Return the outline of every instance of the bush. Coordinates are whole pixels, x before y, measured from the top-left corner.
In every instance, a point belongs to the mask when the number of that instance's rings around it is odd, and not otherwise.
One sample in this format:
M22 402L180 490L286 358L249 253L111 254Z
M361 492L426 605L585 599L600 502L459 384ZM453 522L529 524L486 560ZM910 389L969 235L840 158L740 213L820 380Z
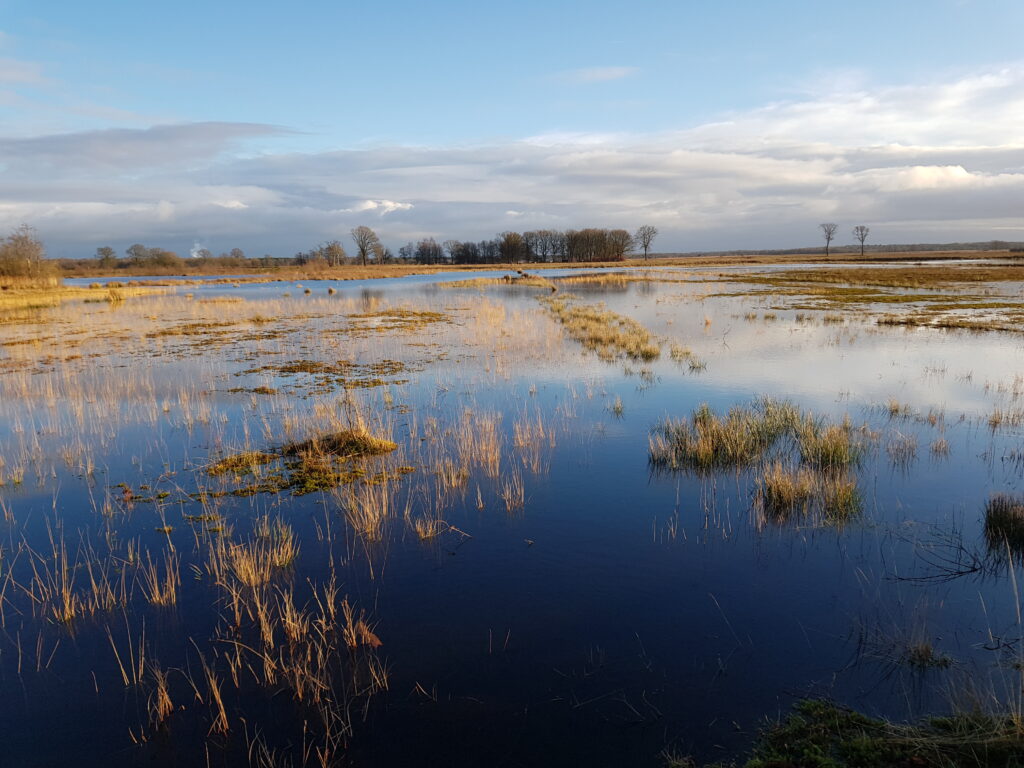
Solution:
M26 225L22 225L0 242L0 278L9 283L13 281L9 278L19 278L23 281L44 281L54 275L53 264L46 260L45 248L33 229Z

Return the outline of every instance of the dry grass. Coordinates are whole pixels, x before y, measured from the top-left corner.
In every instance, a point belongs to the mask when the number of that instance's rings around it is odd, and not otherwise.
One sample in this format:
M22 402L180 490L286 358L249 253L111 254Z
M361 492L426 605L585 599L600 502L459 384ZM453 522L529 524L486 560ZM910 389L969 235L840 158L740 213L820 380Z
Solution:
M567 297L552 297L544 300L545 306L573 339L579 342L586 348L593 351L602 359L611 361L623 356L636 360L648 361L658 358L661 354L659 345L651 334L639 322L594 305L579 304Z
M1005 556L1008 550L1016 555L1024 554L1024 497L1000 493L995 493L986 501L984 512L984 535L991 551L999 557Z
M394 502L392 490L387 482L381 483L359 483L348 487L338 494L347 522L356 534L368 541L379 541L383 539L385 522L394 514Z
M765 512L775 517L785 517L795 511L805 510L819 489L819 477L810 469L805 467L791 468L778 461L773 461L766 467L758 481L758 493Z
M784 433L792 431L801 424L801 413L791 404L762 399L751 408L733 407L724 418L716 414L705 404L692 413L691 419L665 421L651 438L649 454L653 465L669 468L686 468L709 469L747 465L761 458Z
M505 505L507 512L512 513L519 511L525 506L525 491L522 474L516 469L503 481L501 486L500 495Z
M855 438L853 427L847 417L841 424L822 425L808 416L801 421L797 430L797 437L800 454L804 461L822 468L835 469L851 466L858 462L863 452L863 447Z
M142 580L143 590L148 600L155 605L168 606L177 603L177 591L180 584L179 565L180 559L176 552L169 550L164 555L164 567L162 573L157 562L153 561L147 551L145 563L140 564L139 570Z

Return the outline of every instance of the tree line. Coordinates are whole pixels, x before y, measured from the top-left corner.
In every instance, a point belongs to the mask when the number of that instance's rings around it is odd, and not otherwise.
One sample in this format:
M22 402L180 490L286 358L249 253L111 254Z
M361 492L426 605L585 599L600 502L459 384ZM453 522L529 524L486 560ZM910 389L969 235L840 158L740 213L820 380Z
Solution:
M577 230L536 230L523 232L505 231L490 239L475 241L446 240L440 243L433 238L425 238L416 243L410 242L398 249L400 260L426 264L448 263L462 265L528 262L588 262L621 261L637 247L643 248L646 257L657 231L654 226L644 226L634 235L623 229L588 228Z
M351 254L340 239L332 239L288 258L276 258L268 255L255 259L247 257L242 249L234 248L217 256L205 248L195 250L191 259L184 259L176 253L159 247L148 247L139 243L129 246L121 258L110 245L96 248L95 263L105 270L126 269L162 271L179 269L186 265L226 267L305 265L321 264L330 267L352 264L360 265L394 263L443 264L463 265L532 262L585 262L620 261L636 249L642 250L646 259L658 231L655 226L645 225L632 234L624 229L537 230L524 232L506 231L483 241L437 240L431 236L399 247L397 255L384 245L375 231L368 226L357 226L350 231Z

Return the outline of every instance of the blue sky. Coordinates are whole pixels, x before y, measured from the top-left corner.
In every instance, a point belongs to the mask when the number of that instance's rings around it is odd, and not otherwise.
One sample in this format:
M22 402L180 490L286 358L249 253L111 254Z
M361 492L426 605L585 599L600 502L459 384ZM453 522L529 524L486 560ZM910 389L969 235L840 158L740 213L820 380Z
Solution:
M184 250L198 242L216 251L239 245L250 252L288 254L367 223L394 246L421 236L480 238L509 228L658 225L662 250L792 247L814 243L817 222L871 225L874 241L1024 239L1024 212L1006 202L1024 191L1024 54L1018 53L1024 6L1019 0L892 0L884 3L722 2L323 3L251 3L0 2L0 227L34 224L59 256L138 241Z

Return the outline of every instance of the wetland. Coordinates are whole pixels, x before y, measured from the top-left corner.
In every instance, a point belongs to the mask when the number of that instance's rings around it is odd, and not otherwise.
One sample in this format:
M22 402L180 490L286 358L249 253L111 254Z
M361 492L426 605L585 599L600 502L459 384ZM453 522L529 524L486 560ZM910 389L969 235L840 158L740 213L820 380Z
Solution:
M127 287L69 279L64 300L0 305L0 682L0 735L13 765L75 765L374 766L1020 765L1024 759L1024 631L1020 585L1024 540L1024 273L1019 260L863 263L675 264L626 268L445 271L377 279L215 280Z

